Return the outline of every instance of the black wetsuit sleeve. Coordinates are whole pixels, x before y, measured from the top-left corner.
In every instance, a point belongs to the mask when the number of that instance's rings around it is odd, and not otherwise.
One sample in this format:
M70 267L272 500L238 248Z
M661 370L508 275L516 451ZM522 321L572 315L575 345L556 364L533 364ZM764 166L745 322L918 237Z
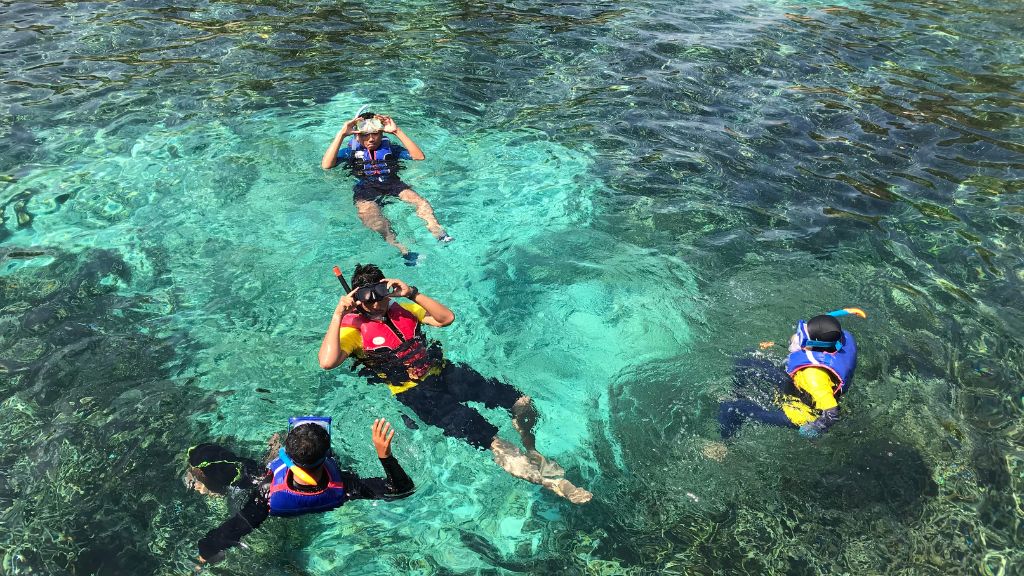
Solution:
M385 471L386 476L385 480L386 492L389 496L396 497L400 497L405 496L413 492L415 488L414 483L401 466L395 457L391 456L380 461Z
M269 474L250 494L242 509L236 514L214 529L208 532L198 543L199 555L210 562L217 562L221 557L221 553L240 543L241 538L258 528L269 515L269 487L271 478Z
M829 409L823 410L817 419L804 425L820 434L825 432L839 420L839 412L838 408L831 408Z
M385 459L379 459L385 472L385 478L374 478L362 479L354 474L348 473L344 475L343 481L346 487L346 492L349 499L396 499L406 497L414 491L415 487L413 482L395 458L392 456Z

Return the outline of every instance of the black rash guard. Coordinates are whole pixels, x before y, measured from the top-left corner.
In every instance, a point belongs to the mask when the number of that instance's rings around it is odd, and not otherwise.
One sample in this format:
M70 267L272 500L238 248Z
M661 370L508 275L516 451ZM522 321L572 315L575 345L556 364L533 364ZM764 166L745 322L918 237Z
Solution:
M231 485L249 484L254 485L240 511L216 528L208 532L198 543L200 556L207 561L215 562L220 560L224 551L240 543L241 538L258 528L269 515L269 490L274 472L267 470L263 476L251 476L247 478L235 478ZM358 499L398 499L413 493L414 484L396 459L392 456L380 460L385 472L385 478L362 479L352 472L342 471L341 477L346 493L346 501ZM317 492L325 489L330 477L324 472L316 486L297 484L289 477L289 488L299 492ZM238 470L252 470L252 466L239 466ZM223 463L226 459L222 457L218 462ZM215 486L207 486L215 491ZM193 458L190 450L190 463ZM239 458L238 463L245 462Z

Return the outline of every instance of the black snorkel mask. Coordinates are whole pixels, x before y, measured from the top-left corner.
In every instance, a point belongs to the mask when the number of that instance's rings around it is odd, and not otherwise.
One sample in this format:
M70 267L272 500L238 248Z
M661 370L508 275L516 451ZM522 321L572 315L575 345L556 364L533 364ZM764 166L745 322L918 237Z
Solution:
M360 307L365 309L366 305L371 305L382 300L391 295L392 289L384 282L378 282L373 284L360 287L353 292L353 298ZM333 271L346 293L352 293L352 289L344 277L339 267L334 265Z
M363 305L373 304L390 296L392 291L385 282L379 282L374 284L360 287L355 292L353 296L355 301Z

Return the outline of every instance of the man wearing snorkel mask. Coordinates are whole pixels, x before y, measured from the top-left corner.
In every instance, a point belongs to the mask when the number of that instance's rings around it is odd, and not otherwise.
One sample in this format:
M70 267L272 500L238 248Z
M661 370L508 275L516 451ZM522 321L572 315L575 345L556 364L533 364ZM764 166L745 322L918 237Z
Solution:
M372 441L385 472L385 478L364 479L340 468L330 448L331 418L310 416L289 418L289 430L283 446L278 449L276 433L271 441L273 459L262 471L254 461L236 456L228 450L214 444L201 444L188 451L189 470L186 477L189 486L204 494L212 493L225 494L231 488L250 490L242 510L207 534L198 543L200 564L222 560L227 549L240 544L241 538L259 527L268 516L295 516L332 510L351 500L362 499L400 499L412 493L414 484L390 452L394 431L385 419L376 419L372 427Z
M440 243L447 243L453 240L439 224L430 203L399 178L400 160L424 160L425 156L416 143L402 131L391 117L367 112L359 115L344 124L324 154L321 165L325 171L344 163L358 180L353 189L358 216L365 226L378 233L390 244L399 250L406 264L411 266L416 264L417 255L398 242L390 222L382 213L381 207L386 198L395 197L415 207L416 213L425 223L428 229ZM392 134L400 140L402 145L394 144L383 133ZM350 135L354 135L347 146L342 146L343 140Z
M772 425L799 429L801 436L816 437L824 433L839 420L838 398L848 389L856 367L857 347L853 335L841 327L838 317L852 314L863 318L867 315L858 308L849 308L814 317L807 321L801 320L790 340L785 372L766 362L746 360L739 362L736 377L739 395L745 394L744 389L766 381L775 385L772 406L766 408L756 401L743 397L720 405L719 418L722 438L729 438L737 432L744 421L749 419ZM772 343L763 343L762 348L771 347Z
M385 278L378 266L358 264L351 280L352 290L340 299L321 345L318 358L321 367L328 370L340 366L350 355L363 367L360 374L387 385L397 400L411 409L426 423L442 428L444 435L463 440L477 448L491 450L497 463L512 475L542 486L574 503L586 503L593 495L564 479L564 470L536 450L533 428L538 416L531 399L509 384L482 376L468 365L445 362L439 343L427 339L422 332L422 325L445 327L454 322L455 316L447 307L400 280ZM466 402L479 402L492 409L501 408L508 412L526 450L522 452L511 443L498 437L498 429ZM397 303L392 298L405 298L407 302Z

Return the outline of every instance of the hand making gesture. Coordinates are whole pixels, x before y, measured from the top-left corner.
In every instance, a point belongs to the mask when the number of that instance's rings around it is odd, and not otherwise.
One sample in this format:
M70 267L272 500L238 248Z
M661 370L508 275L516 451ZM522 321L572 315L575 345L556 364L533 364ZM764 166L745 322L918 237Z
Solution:
M380 459L388 459L391 455L391 443L395 433L389 422L382 418L377 418L371 428L372 430L372 438L374 446Z

